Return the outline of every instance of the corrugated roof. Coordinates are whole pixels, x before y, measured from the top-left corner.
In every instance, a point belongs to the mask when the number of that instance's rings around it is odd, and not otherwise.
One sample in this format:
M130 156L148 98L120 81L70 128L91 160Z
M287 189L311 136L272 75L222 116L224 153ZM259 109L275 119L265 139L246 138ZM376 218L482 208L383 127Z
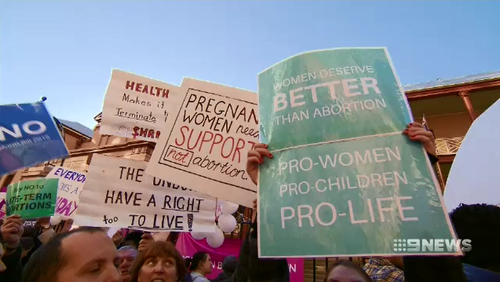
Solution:
M443 87L455 86L457 85L474 83L482 81L492 80L496 79L500 79L500 71L495 72L491 72L465 76L457 78L449 79L436 79L438 80L422 83L405 85L403 87L405 91L413 91Z
M59 121L64 125L86 136L90 138L92 138L94 133L94 131L87 127L77 122L70 121L58 118Z

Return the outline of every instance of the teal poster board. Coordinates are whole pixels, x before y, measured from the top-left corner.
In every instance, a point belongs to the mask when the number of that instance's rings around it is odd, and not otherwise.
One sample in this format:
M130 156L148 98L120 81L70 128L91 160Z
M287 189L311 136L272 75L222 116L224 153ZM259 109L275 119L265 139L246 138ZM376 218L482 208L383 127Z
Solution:
M309 52L286 59L259 74L259 102L261 143L267 143L274 157L261 166L259 175L258 232L260 257L312 257L429 254L429 248L415 249L415 245L406 248L406 241L441 239L451 242L455 239L431 165L421 144L410 141L401 133L412 120L407 102L385 48L352 48ZM459 249L451 247L433 249L432 254L461 254Z
M59 179L48 179L43 178L35 180L24 181L9 185L7 189L7 216L14 215L20 215L22 219L28 219L46 217L54 215L56 203Z

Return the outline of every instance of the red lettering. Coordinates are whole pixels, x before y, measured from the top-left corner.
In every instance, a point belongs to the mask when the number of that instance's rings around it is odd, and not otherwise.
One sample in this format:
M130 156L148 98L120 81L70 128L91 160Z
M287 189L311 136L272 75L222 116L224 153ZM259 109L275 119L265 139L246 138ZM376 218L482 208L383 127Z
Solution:
M168 98L169 94L169 89L166 89L149 85L140 83L138 83L131 81L127 81L125 87L126 89L147 94L158 97L167 98Z
M221 156L224 158L229 158L231 155L233 151L234 143L234 138L232 137L230 137L225 140L224 141L222 145L221 152ZM229 140L231 140L231 144L229 154L225 155L224 154L224 149L227 148L226 143Z
M137 83L136 86L135 91L138 92L142 92L142 84L141 83Z
M182 137L182 142L179 143L177 136L174 141L177 146L181 147L184 143L186 138L185 139L184 131L189 130L189 127L187 126L183 126L180 128L180 132Z
M182 151L177 152L177 150L173 149L169 152L168 151L167 158L171 157L170 158L178 162L185 163L185 160L188 155L189 152L180 152Z
M150 138L154 138L154 133L155 133L154 129L150 129L148 132L147 137Z
M247 141L250 145L251 143L251 149L249 150L253 150L256 143L252 141Z
M213 133L209 131L205 131L203 134L203 137L201 141L200 147L200 151L201 151L201 147L202 149L204 143L207 143L212 140L214 135L213 134ZM207 135L209 135L211 136L207 138Z
M160 131L156 131L153 129L144 128L136 126L133 129L133 133L132 135L134 139L138 136L150 138L156 138L158 139L161 133Z
M214 141L212 143L212 147L211 145L209 153L211 154L215 145L217 145L221 143L223 139L223 136L221 134L217 133L215 135Z
M238 157L238 164L241 160L240 149L243 149L245 146L245 141L243 139L239 138L237 142L235 150L233 155L232 159L233 163L237 154Z
M126 82L126 86L125 88L130 90L134 90L134 87L135 83L130 81L128 81Z
M134 132L133 135L134 140L139 134L139 132L138 132L140 128L141 127L135 126L133 129Z
M187 126L182 126L180 129L180 136L176 137L174 141L175 145L181 148L184 148L190 151L195 151L200 152L204 151L209 154L217 153L224 159L231 159L231 161L240 163L242 159L241 155L246 153L246 150L251 150L254 146L256 142L246 140L241 138L235 138L230 136L226 137L218 133L214 133L210 131L200 131L196 129L191 129ZM167 157L174 157L172 156L168 154Z

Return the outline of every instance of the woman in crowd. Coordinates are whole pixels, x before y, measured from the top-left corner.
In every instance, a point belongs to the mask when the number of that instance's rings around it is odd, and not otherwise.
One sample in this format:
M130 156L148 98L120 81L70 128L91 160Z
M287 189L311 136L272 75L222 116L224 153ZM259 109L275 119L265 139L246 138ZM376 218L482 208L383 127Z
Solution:
M164 242L156 241L148 244L139 254L133 264L131 270L132 282L148 282L155 281L170 282L185 282L187 271L184 260L173 244L169 242Z
M327 272L324 279L324 282L371 282L372 280L363 270L359 265L355 263L348 260L339 260L332 265Z
M209 254L205 252L198 252L193 255L190 267L191 273L191 281L194 282L210 282L205 276L211 273L212 272L212 268L211 259Z

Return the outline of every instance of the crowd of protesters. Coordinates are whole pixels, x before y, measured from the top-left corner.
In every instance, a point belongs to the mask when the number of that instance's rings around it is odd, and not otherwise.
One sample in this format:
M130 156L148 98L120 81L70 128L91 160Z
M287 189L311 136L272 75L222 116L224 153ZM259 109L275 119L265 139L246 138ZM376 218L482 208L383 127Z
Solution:
M188 259L184 259L172 243L164 240L155 241L150 233L132 231L125 235L118 231L111 239L103 229L92 227L80 227L70 231L69 225L56 234L44 220L39 220L35 226L23 226L23 221L17 214L4 218L1 227L1 241L4 246L0 266L0 282L58 282L69 281L82 282L86 281L97 282L209 282L206 276L212 272L212 262L209 254L201 252ZM450 213L451 221L459 238L472 240L473 248L462 257L450 256L423 256L405 257L401 259L376 257L370 259L363 267L350 261L341 260L330 266L325 275L325 282L378 281L482 281L500 281L500 270L499 245L496 241L500 234L500 207L483 204L462 205ZM242 244L239 257L225 257L223 264L223 272L211 282L289 281L288 265L286 259L259 259L257 253L257 223L254 221ZM411 140L421 142L428 153L431 161L437 162L433 135L417 123L412 123L403 133ZM258 144L248 153L247 172L254 182L257 182L258 167L267 158L273 157L265 144Z

